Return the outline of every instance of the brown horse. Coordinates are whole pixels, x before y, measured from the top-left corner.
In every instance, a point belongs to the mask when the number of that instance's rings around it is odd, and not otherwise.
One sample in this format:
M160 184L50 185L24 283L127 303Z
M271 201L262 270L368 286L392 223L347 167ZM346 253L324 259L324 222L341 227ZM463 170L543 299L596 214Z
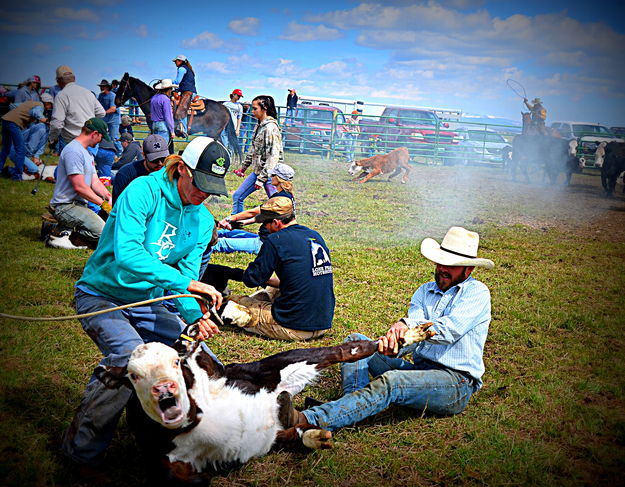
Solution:
M218 140L221 134L225 129L230 150L237 162L242 160L242 154L229 110L220 103L209 99L202 99L204 108L194 115L193 122L189 128L189 134L203 134ZM115 99L116 106L121 106L133 96L146 118L146 122L151 129L152 124L150 106L150 100L157 93L154 89L139 79L132 77L126 72L121 79ZM174 120L176 125L179 120Z

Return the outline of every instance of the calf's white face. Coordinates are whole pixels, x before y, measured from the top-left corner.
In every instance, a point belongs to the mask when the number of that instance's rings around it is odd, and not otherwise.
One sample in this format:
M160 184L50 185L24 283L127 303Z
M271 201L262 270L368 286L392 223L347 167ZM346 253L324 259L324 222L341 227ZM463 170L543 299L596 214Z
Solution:
M144 410L150 418L168 428L173 429L181 427L184 423L190 408L190 403L181 368L181 360L176 350L161 343L154 342L137 346L131 355L128 364L128 376L136 391L139 399Z
M349 174L353 176L354 175L360 170L357 161L353 161L350 166L348 170Z

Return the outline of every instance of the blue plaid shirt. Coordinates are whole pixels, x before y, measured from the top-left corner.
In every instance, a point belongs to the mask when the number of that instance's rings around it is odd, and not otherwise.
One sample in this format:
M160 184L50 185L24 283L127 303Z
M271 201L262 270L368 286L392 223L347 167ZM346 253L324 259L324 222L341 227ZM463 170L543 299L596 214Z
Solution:
M482 385L481 378L484 372L483 351L491 318L491 304L490 293L486 285L469 276L465 281L452 287L443 293L433 281L419 287L412 297L407 317L402 320L411 328L423 323L432 322L431 330L436 331L436 335L423 342L416 344L413 354L413 360L425 359L454 370L468 374L474 379L478 390Z

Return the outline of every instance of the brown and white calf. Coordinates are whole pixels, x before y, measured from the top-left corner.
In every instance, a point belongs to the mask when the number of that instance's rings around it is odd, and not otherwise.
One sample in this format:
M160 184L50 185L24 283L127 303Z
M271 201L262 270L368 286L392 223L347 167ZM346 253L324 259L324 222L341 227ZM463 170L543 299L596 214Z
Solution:
M402 183L406 183L408 179L411 169L409 165L410 156L407 148L400 147L384 155L377 155L352 162L348 171L352 176L356 176L354 180L362 178L359 183L363 183L380 174L388 174L388 181L402 172L402 168L404 171L404 175L402 179ZM359 175L356 174L360 171Z
M109 387L127 386L129 381L134 388L144 414L135 406L129 405L128 417L139 443L148 454L154 478L167 479L164 483L173 482L193 483L206 482L212 472L242 464L255 457L264 455L272 449L299 449L330 448L332 433L307 424L292 424L293 414L291 395L298 393L317 376L321 369L336 363L357 361L374 353L378 347L375 341L349 342L338 346L285 351L253 363L222 365L213 359L197 342L182 339L173 348L160 343L149 343L138 346L133 352L126 368L98 368L95 375ZM193 328L187 328L185 335L193 334Z

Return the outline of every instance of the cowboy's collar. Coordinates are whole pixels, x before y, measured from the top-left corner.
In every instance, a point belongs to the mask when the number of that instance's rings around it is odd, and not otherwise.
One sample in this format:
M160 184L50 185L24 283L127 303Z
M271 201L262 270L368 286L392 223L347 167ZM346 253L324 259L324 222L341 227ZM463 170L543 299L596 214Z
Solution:
M435 293L443 295L455 289L456 288L458 288L458 290L462 289L469 281L475 279L471 276L468 277L468 278L461 282L449 288L447 291L443 292L438 286L436 282L437 281L433 281L434 287L433 287L428 291Z

